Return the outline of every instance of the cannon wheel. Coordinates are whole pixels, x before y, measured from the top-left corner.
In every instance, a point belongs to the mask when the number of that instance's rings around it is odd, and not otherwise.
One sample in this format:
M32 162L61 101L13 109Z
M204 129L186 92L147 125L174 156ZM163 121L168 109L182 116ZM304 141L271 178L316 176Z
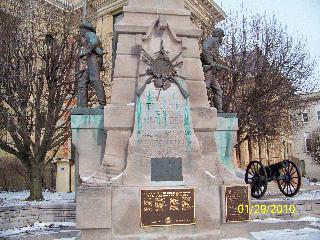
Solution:
M278 186L280 190L285 196L290 197L294 196L299 190L301 185L301 174L299 169L294 162L293 162L289 160L286 160L282 162L282 166L279 170L280 175L277 179Z
M257 161L251 161L247 167L245 175L245 183L250 184L251 190L251 196L258 199L262 197L265 193L267 189L268 182L267 177L267 173L265 168L261 162Z

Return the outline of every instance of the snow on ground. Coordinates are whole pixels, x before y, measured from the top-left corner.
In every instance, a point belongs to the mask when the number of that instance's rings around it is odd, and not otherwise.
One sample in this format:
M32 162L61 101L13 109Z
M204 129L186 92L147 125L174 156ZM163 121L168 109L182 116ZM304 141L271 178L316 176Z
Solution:
M320 221L318 222L312 222L310 225L317 227L319 227L320 229Z
M296 195L293 197L286 197L282 196L277 198L266 199L269 201L275 201L280 199L283 200L288 200L292 201L299 200L319 200L320 198L320 190L314 190L312 191L304 191L300 192Z
M320 218L313 217L309 216L305 217L303 217L299 219L287 219L289 220L283 219L270 218L264 219L253 219L252 222L267 223L272 223L289 222L308 222L316 223L320 224Z
M22 191L18 192L0 192L0 207L7 206L31 205L33 205L51 203L67 203L74 202L75 198L75 193L71 193L53 192L47 191L43 192L44 200L42 201L25 201L25 199L29 197L29 191Z
M77 223L69 222L52 222L48 223L36 222L32 225L29 225L25 227L17 228L2 230L0 232L0 237L10 237L26 235L31 235L29 234L36 235L49 234L54 232L57 231L61 231L61 229L66 228L75 227Z
M320 199L320 190L316 190L312 191L306 191L302 192L291 198L288 199L297 200L311 200Z
M250 240L246 238L233 238L231 239L222 239L225 240Z
M75 238L62 238L60 239L53 239L56 240L75 240Z
M294 230L290 229L272 230L261 231L257 232L251 232L251 234L254 238L256 240L282 240L286 239L295 240L320 240L320 230L312 228L304 227L306 228ZM253 238L247 239L249 238L234 238L230 239L223 239L226 240L249 240Z
M252 239L259 240L282 240L286 239L295 240L320 240L320 229L312 228L312 226L316 227L320 227L320 218L308 216L299 219L289 220L285 220L272 218L264 219L265 220L255 219L251 222L260 223L274 224L276 225L280 223L291 222L310 222L310 224L305 225L306 227L299 229L288 229L268 230L253 232L249 233L254 237L249 239L247 238L241 238L223 239L226 240L248 240Z
M285 239L296 240L320 240L320 230L312 228L304 227L306 228L294 230L290 229L275 230L271 230L256 232L251 232L251 233L254 237L257 240L281 240Z
M310 182L310 185L320 186L320 182Z
M233 238L231 239L222 239L225 240L250 240L246 238Z

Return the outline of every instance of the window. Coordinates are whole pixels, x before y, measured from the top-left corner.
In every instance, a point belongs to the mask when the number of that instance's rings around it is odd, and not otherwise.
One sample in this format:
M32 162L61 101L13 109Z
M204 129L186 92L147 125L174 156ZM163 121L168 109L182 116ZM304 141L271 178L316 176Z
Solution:
M308 152L311 150L311 142L310 133L306 133L304 134L305 138L305 151Z
M317 121L320 121L320 111L317 111Z
M308 123L308 113L302 113L302 118L304 123Z

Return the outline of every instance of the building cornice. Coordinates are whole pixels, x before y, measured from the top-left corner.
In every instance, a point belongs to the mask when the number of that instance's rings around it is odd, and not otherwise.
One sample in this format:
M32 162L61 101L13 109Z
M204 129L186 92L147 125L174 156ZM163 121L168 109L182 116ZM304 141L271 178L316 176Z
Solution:
M205 24L210 24L219 22L223 20L227 17L223 10L212 0L185 0L185 7L192 12L192 14L198 18L202 22ZM111 15L115 13L120 12L123 6L127 5L127 0L95 0L92 4L93 9L99 14L96 17L102 16L106 14L111 14Z
M223 10L216 4L215 5L214 1L208 0L186 0L185 2L185 6L195 15L201 17L205 16L206 20L208 21L217 23L223 20L227 17Z
M76 2L78 3L70 3L70 1L64 0L43 0L46 2L62 10L71 9L76 10L82 7L83 6L83 2L81 1Z
M185 0L185 7L192 12L193 15L201 22L209 25L211 21L216 23L223 20L227 17L223 10L212 0ZM122 11L123 6L127 5L128 0L93 0L90 5L93 9L99 15L94 17L95 18L102 16L106 14L111 15L115 14L118 12ZM81 0L72 1L68 0L44 0L44 2L48 3L60 9L64 10L68 9L72 9L76 10L83 7L83 1ZM93 18L92 16L88 18Z

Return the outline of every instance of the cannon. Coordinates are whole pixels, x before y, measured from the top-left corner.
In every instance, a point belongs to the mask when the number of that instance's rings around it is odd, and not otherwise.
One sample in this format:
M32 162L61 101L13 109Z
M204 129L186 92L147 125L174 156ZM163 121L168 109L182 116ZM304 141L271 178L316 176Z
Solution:
M285 196L290 197L294 196L299 190L301 185L301 175L300 170L295 163L289 160L284 160L277 163L265 166L259 161L251 161L246 169L245 178L245 183L250 184L251 190L251 196L258 199L262 197L265 193L267 189L268 183L272 181L277 181L279 189Z

